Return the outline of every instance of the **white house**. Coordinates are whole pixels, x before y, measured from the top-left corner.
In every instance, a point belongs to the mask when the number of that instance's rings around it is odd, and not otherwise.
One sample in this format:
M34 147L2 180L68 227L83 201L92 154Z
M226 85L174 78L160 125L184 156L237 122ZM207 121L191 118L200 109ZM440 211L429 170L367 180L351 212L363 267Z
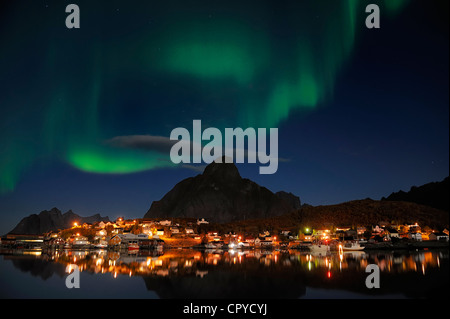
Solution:
M179 234L180 232L178 227L171 227L170 230L172 234Z
M400 237L398 231L396 229L392 228L388 228L386 231L387 235L391 238L398 238Z
M163 220L159 222L161 224L159 225L165 226L169 226L171 225L171 221L169 220Z
M288 230L282 230L280 233L281 235L286 236L286 237L290 235L290 231Z
M185 233L188 234L194 234L194 230L191 228L185 228Z
M414 240L418 241L422 241L422 234L417 232L418 233L410 233L412 232L408 233L408 238Z
M445 241L449 241L449 235L446 234L442 232L443 233L431 233L429 236L429 240Z
M197 220L197 225L204 224L208 224L210 223L203 218Z

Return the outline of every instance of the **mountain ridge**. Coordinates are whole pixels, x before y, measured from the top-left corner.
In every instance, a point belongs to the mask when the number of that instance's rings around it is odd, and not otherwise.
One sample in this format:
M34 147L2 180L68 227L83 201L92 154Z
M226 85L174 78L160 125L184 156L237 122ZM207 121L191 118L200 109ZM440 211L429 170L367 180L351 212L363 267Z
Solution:
M384 197L380 200L393 201L398 201L413 202L419 204L450 212L450 178L446 177L445 179L439 182L433 182L429 183L419 186L412 186L408 192L401 190L400 191L391 193L387 198Z
M86 223L92 223L102 221L110 221L108 216L102 217L99 213L91 216L83 217L76 214L71 210L69 210L63 214L58 208L54 207L51 209L42 211L38 214L32 214L22 219L8 234L28 234L32 235L41 234L52 231L56 231L60 229L64 229L72 227L74 222L81 224Z
M338 204L317 206L303 205L300 209L290 213L279 216L263 219L259 219L244 221L238 221L219 226L221 230L225 233L237 228L241 232L255 235L262 231L267 230L276 233L288 230L295 234L299 231L303 231L305 228L316 229L320 229L342 227L350 227L356 229L357 226L373 226L381 222L385 222L400 225L405 224L418 223L421 227L428 226L434 229L442 230L449 227L449 213L427 206L409 202L385 201L366 199L345 202Z

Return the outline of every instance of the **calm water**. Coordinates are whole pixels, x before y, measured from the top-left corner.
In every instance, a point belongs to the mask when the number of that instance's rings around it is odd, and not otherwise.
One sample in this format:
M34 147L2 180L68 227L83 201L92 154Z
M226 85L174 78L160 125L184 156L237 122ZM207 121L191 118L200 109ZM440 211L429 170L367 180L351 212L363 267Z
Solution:
M365 252L319 255L296 251L266 251L256 250L240 252L232 251L201 251L185 249L181 250L167 250L161 253L133 254L103 251L73 251L43 252L2 251L0 257L0 297L5 298L252 298L424 298L448 297L449 275L449 250L402 252ZM368 289L365 285L366 276L365 269L368 264L377 264L381 271L379 289ZM77 264L80 270L80 289L69 289L65 287L66 267L70 264Z

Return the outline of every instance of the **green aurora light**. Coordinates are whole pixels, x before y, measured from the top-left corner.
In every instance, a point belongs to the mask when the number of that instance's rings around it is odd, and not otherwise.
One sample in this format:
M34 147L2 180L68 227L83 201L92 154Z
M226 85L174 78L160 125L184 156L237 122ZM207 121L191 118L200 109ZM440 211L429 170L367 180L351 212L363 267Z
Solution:
M311 110L330 100L340 71L351 56L360 28L364 28L365 1L354 0L330 1L297 1L285 6L281 20L269 5L239 11L241 4L230 5L229 10L220 10L222 5L206 4L215 12L213 16L207 15L200 5L198 11L181 2L179 11L169 5L160 12L160 24L155 27L150 25L126 36L108 34L106 26L75 43L63 41L50 24L47 31L55 37L38 36L33 43L45 46L37 54L43 61L26 85L17 88L27 93L23 96L11 95L3 98L2 102L8 115L0 120L2 131L0 169L0 194L13 191L23 172L39 159L57 158L83 171L104 174L122 174L173 166L169 161L162 161L159 153L117 148L103 142L117 135L168 133L164 121L172 110L154 105L142 105L134 120L148 119L148 129L120 126L120 116L128 107L114 105L110 97L117 97L122 88L112 90L114 83L126 83L131 75L138 74L148 82L162 80L185 82L196 87L200 96L213 96L230 104L228 111L215 106L173 118L173 128L204 114L210 114L211 124L219 127L219 120L225 118L220 124L235 127L276 127L295 112ZM400 12L409 0L374 1L391 16ZM3 60L0 65L5 69L12 70L7 61L13 60L17 53L26 49L26 43L7 48L0 56ZM78 53L69 53L77 43L81 48ZM186 11L181 19L181 7ZM25 14L21 19L31 18Z

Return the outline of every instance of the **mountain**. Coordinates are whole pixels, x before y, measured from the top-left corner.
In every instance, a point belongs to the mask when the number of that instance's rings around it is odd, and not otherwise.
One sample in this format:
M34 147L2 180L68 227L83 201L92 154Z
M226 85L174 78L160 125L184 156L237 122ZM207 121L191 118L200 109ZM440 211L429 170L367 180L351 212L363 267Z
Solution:
M82 217L74 213L70 210L63 214L62 214L60 210L56 208L52 208L50 211L45 210L37 214L33 214L22 219L12 231L8 232L14 234L40 234L52 231L56 231L59 229L64 229L72 227L75 221L79 224L88 223L93 223L102 221L109 222L109 217L102 217L98 214L87 217Z
M271 230L276 234L284 230L292 231L295 235L300 229L309 228L320 229L332 227L351 227L375 225L381 221L385 221L396 224L412 224L417 222L422 227L426 226L440 230L449 227L449 214L445 211L436 209L431 207L409 202L387 201L366 199L350 201L338 204L318 206L304 205L298 210L279 216L268 218L243 221L237 221L216 227L220 231L224 233L234 229L239 229L239 232L256 235L263 230Z
M412 202L447 211L448 213L450 210L450 178L448 177L440 182L434 182L423 185L418 187L412 186L409 192L405 192L401 190L393 193L386 198L383 197L382 200L393 201L401 201Z
M374 225L382 221L387 221L388 223L401 224L407 223L409 224L418 223L422 226L428 226L440 229L448 226L449 222L449 214L445 211L422 205L416 203L397 201L380 201L368 199L356 200L334 205L318 206L314 207L308 206L303 207L299 213L302 223L309 224L313 227L330 224L341 226L370 225Z
M276 195L276 196L283 200L287 203L293 208L296 209L300 209L301 205L301 202L299 197L291 193L288 193L284 191L280 191L274 194Z
M212 222L222 223L240 220L278 216L293 211L296 207L298 197L285 193L278 196L266 188L240 176L238 169L233 163L226 163L212 163L207 166L202 174L181 181L159 201L154 201L143 218L149 218L162 217L166 218L175 217L183 217L204 218ZM288 198L287 202L283 197Z

